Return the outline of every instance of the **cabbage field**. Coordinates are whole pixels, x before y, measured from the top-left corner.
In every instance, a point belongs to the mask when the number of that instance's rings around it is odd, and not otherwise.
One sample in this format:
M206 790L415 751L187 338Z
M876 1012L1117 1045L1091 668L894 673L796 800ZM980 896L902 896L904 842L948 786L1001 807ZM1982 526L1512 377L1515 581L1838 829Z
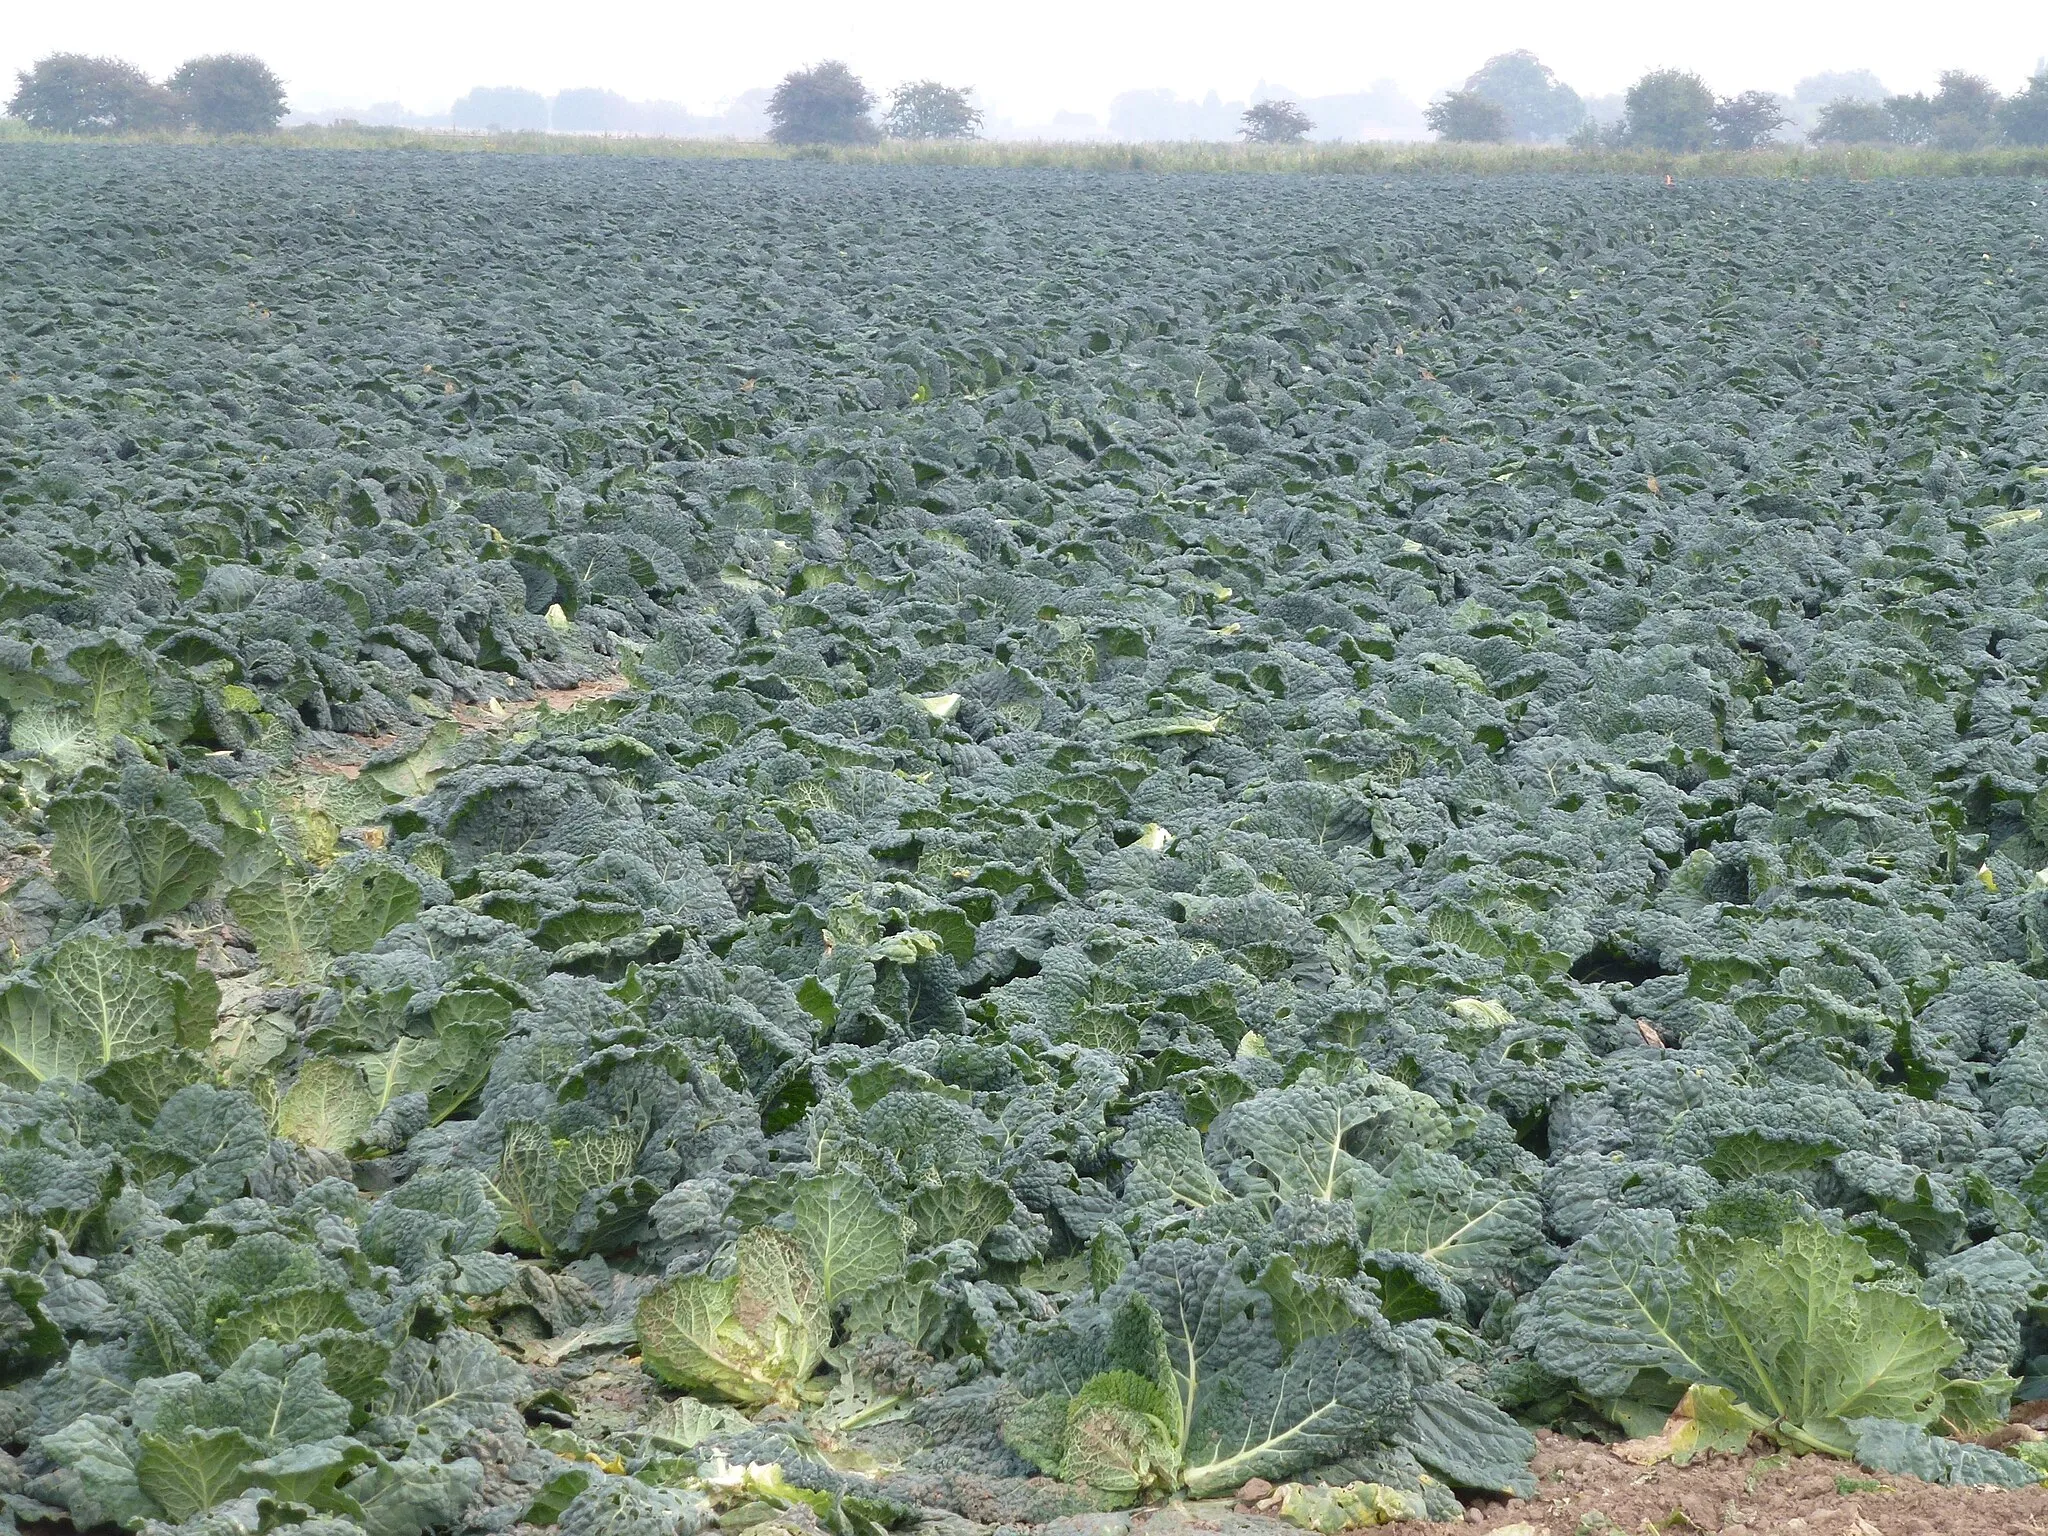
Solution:
M564 1536L987 1530L1246 1486L1323 1531L1529 1494L1536 1427L1684 1460L1755 1445L1944 1482L2032 1485L2048 1474L2048 1441L1993 1430L2048 1383L2048 217L2027 183L1098 176L933 168L17 145L0 158L0 1529L398 1536L558 1526Z

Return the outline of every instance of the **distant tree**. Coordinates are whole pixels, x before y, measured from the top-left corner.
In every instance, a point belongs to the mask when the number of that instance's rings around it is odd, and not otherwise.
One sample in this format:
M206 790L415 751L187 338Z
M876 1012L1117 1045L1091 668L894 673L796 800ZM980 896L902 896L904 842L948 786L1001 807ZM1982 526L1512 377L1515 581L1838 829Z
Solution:
M1626 92L1625 139L1630 145L1672 152L1691 152L1706 149L1713 142L1715 99L1703 80L1692 72L1664 68L1644 75Z
M1748 91L1719 101L1711 114L1716 147L1735 150L1751 150L1767 142L1777 130L1791 121L1775 94L1763 91Z
M1909 146L1924 146L1932 143L1935 136L1936 110L1932 99L1922 92L1910 95L1900 94L1889 97L1883 103L1891 142Z
M844 63L828 60L809 69L790 72L777 86L769 99L770 138L783 144L857 144L874 142L881 133L869 114L877 99Z
M1500 104L1472 91L1467 90L1452 93L1431 104L1424 112L1425 123L1442 140L1449 142L1504 142L1509 136L1508 114Z
M1465 90L1498 104L1507 115L1507 137L1530 142L1561 140L1573 133L1588 114L1579 93L1560 80L1531 51L1518 50L1491 57L1465 83Z
M1815 144L1858 145L1882 144L1894 142L1895 124L1893 114L1885 102L1843 96L1823 105L1807 138Z
M1269 100L1256 103L1241 115L1240 135L1248 142L1275 144L1300 143L1316 124L1298 105L1288 100Z
M143 131L175 127L180 121L180 103L168 91L152 82L139 68L120 59L56 53L37 62L31 69L17 73L17 89L5 110L37 130L78 134Z
M548 101L538 93L527 89L508 87L478 87L453 103L451 124L459 129L499 132L546 132L551 127Z
M902 84L893 91L882 125L890 137L909 140L961 140L977 138L984 114L971 103L968 89L947 86L927 80Z
M1930 104L1932 114L1931 139L1939 149L1970 151L1996 142L2002 98L1987 79L1964 71L1952 70L1940 74L1937 92Z
M258 134L275 132L288 107L282 82L261 59L248 55L218 54L189 59L166 82L167 89L182 102L186 120L204 132L218 134Z
M2000 123L2005 139L2013 145L2032 147L2048 147L2048 71L2033 75L2025 90L2007 99L2000 109Z

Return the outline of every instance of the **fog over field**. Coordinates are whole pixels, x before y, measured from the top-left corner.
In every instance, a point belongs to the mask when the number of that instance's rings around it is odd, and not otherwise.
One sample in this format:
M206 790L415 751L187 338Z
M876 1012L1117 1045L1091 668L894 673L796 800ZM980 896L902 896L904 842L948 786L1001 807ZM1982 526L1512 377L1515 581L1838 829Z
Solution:
M369 0L335 11L238 0L168 7L139 0L92 0L71 6L16 4L0 31L0 79L52 51L119 54L160 75L196 52L256 52L285 79L294 111L306 118L448 124L453 103L476 87L518 87L551 99L566 90L611 94L636 110L598 118L616 131L759 135L766 92L790 68L839 57L877 89L923 77L974 85L990 137L1161 139L1231 137L1244 104L1268 96L1310 102L1318 137L1423 139L1422 107L1498 52L1529 47L1587 99L1615 96L1646 70L1671 65L1699 71L1716 91L1791 91L1799 80L1828 71L1870 69L1893 91L1931 90L1939 69L1977 71L2010 92L2048 49L2048 12L2020 0L1881 10L1837 0L1791 6L1739 0L1704 11L1603 1L1542 9L1490 0L1452 8L1310 0L1258 8L1209 0L960 8L927 0L875 7L792 0L767 19L757 8L680 7L651 0L601 0L568 11L457 0L432 6Z

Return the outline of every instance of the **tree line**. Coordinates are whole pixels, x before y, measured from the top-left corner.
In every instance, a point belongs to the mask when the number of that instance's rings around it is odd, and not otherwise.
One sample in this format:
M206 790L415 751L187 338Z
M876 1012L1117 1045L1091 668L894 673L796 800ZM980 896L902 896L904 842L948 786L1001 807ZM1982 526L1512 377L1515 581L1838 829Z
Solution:
M161 82L152 81L143 70L123 60L66 53L48 56L17 76L17 89L6 108L8 114L39 130L71 134L165 131L189 128L212 134L267 133L275 130L287 110L283 83L263 61L250 55L220 54L191 58Z
M1590 114L1582 98L1529 51L1520 50L1491 57L1462 87L1430 104L1424 119L1441 140L1461 142L1563 142L1582 149L1638 148L1681 153L1715 149L1752 150L1773 142L1793 120L1780 97L1757 89L1719 98L1699 75L1675 68L1650 71L1628 88L1621 117L1604 125ZM2037 72L2021 92L2005 98L1982 76L1954 70L1941 74L1935 94L1894 95L1878 100L1843 95L1825 104L1806 138L1815 144L1927 147L1949 150L2048 145L2048 70ZM898 87L880 124L870 115L879 100L844 63L832 61L786 75L769 101L772 139L793 144L864 143L888 136L913 139L972 138L982 122L966 91L927 81ZM1301 143L1316 125L1292 100L1267 100L1242 113L1240 136L1259 143Z
M905 83L892 92L886 113L878 124L872 114L881 99L843 62L832 60L787 74L772 92L767 106L771 140L791 144L853 144L874 142L885 136L909 140L957 140L977 137L984 117L971 101L971 88L951 87L929 80Z
M17 75L17 88L5 110L37 130L70 134L106 134L194 129L215 135L275 132L287 110L283 84L261 59L246 55L212 55L189 60L160 83L126 60L66 53L48 56ZM787 74L769 99L770 138L790 144L870 143L884 136L914 140L964 139L977 136L984 118L966 89L928 80L906 83L893 90L879 123L872 114L881 101L843 62L831 61Z
M1462 142L1562 141L1580 148L1638 147L1671 152L1758 148L1773 141L1792 120L1779 96L1758 89L1718 98L1699 75L1678 69L1651 70L1629 88L1621 118L1604 126L1589 114L1581 97L1525 49L1490 58L1461 88L1430 104L1424 119L1440 139ZM1845 96L1825 104L1808 138L1816 144L1875 144L1965 150L2011 145L2048 146L2048 72L2037 73L2022 92L2005 98L1982 76L1948 70L1934 95L1895 95L1877 102ZM794 144L865 143L887 136L912 139L972 138L982 122L966 90L924 81L898 87L880 124L870 115L879 100L843 62L829 62L785 75L770 99L771 139ZM1261 143L1301 143L1316 124L1291 100L1257 102L1242 114L1240 136Z
M1561 142L1585 149L1630 147L1682 153L1714 149L1750 150L1776 141L1792 120L1781 97L1756 89L1721 98L1697 74L1673 68L1650 71L1628 88L1619 118L1603 124L1591 114L1581 96L1524 49L1491 57L1464 84L1430 104L1424 119L1439 139L1458 142ZM283 84L261 59L223 53L190 59L160 83L119 59L57 53L22 71L6 111L35 129L72 134L194 129L215 134L273 132L287 111ZM2037 72L2020 92L2004 97L1981 75L1944 71L1933 94L1843 95L1824 103L1805 137L1814 144L1922 147L1952 150L2048 145L2048 70ZM861 144L882 139L955 140L978 137L984 119L967 89L925 79L896 86L885 103L844 62L831 60L786 74L769 97L770 138L784 144ZM1241 137L1259 143L1301 143L1316 124L1291 100L1257 102L1241 115Z
M1604 125L1590 115L1579 97L1526 50L1492 58L1459 89L1440 98L1427 109L1424 119L1440 139L1463 142L1562 141L1586 149L1635 147L1670 152L1755 149L1770 143L1793 121L1781 97L1757 89L1719 98L1698 74L1678 69L1651 70L1628 88L1620 118ZM1997 147L2048 145L2048 71L2037 71L2022 91L2006 98L1981 76L1952 69L1941 74L1935 94L1897 94L1877 99L1845 95L1826 102L1805 137L1814 144L1923 147L1960 151ZM1246 138L1274 139L1274 109L1292 106L1284 103L1264 103L1244 115ZM1297 139L1313 126L1304 120L1283 125Z

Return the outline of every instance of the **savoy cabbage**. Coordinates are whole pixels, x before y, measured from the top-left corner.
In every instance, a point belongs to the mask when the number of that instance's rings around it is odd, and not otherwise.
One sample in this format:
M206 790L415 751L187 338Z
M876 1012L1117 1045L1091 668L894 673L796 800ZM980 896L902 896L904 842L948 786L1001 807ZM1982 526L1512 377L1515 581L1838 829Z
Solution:
M1460 1513L1460 1499L1529 1493L1535 1428L1600 1434L1676 1460L1769 1445L1947 1482L2037 1483L2047 1462L1977 1444L2048 1387L2048 564L2043 291L2031 208L1994 185L1114 179L790 164L408 159L9 146L0 391L0 1524L372 1536L556 1526L567 1536L652 1536L769 1522L869 1536L950 1510L992 1527L1275 1481L1307 1524Z

